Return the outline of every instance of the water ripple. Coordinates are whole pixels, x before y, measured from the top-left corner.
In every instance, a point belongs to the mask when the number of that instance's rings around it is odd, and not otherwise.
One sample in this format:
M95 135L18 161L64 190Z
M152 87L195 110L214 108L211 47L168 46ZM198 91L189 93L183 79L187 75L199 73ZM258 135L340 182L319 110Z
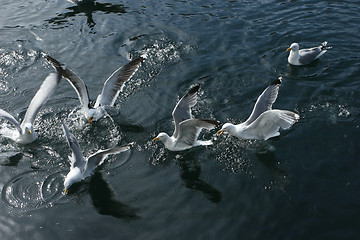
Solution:
M8 208L13 209L18 209L26 212L37 209L45 207L51 207L55 203L59 203L63 201L63 193L62 195L63 186L64 172L49 173L49 171L41 170L33 170L24 172L14 177L7 182L4 186L2 190L2 200Z

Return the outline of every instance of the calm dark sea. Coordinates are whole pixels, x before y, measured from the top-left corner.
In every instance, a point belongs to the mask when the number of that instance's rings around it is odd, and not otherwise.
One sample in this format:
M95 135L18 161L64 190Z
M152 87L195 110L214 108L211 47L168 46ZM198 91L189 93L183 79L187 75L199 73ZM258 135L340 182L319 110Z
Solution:
M91 126L81 123L76 112L79 102L72 88L65 79L37 117L35 124L39 137L34 143L22 147L0 136L0 239L268 239L360 239L360 42L360 1L283 1L206 1L84 0L77 3L61 0L42 0L24 1L2 0L0 8L0 107L22 120L30 101L47 75L53 70L41 54L47 53L64 63L87 83L92 100L96 99L106 78L116 69L135 57L146 54L148 58L124 89L110 113L113 119L103 119ZM176 153L167 151L161 143L153 143L152 139L161 131L172 133L173 127L171 113L177 101L194 84L201 84L198 104L193 109L194 116L238 123L248 118L257 96L278 76L284 77L274 108L296 111L302 118L292 128L267 141L243 141L226 136L214 139L214 145ZM69 169L69 150L60 127L63 119L78 140L85 156L103 148L135 141L137 145L129 152L110 157L92 177L72 186L68 195L63 196L63 180ZM286 49L293 42L298 42L302 48L316 46L326 40L333 48L310 66L292 67L288 65ZM202 138L215 138L216 130L202 133Z

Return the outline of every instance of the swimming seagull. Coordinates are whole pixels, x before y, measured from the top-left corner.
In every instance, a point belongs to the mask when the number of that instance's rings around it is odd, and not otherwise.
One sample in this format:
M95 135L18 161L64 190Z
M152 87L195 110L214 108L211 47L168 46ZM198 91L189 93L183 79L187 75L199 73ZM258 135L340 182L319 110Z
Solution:
M206 141L202 141L197 139L202 129L204 128L209 130L220 124L220 122L215 120L205 119L196 119L192 117L191 112L191 107L195 106L197 102L197 93L201 85L197 84L188 91L188 93L181 98L173 110L172 115L174 120L175 128L173 135L171 137L167 134L163 132L160 133L152 140L155 141L159 140L164 143L165 147L171 151L179 151L191 148L195 146L208 145L212 144L211 140Z
M305 65L310 63L324 54L328 49L333 48L331 47L326 47L327 43L325 40L320 46L306 49L303 49L299 50L299 44L297 43L292 43L288 49L287 47L287 51L291 51L288 57L288 62L293 65Z
M79 99L85 116L89 123L91 123L103 117L106 113L105 106L113 106L117 97L122 90L125 82L129 80L138 69L145 58L145 56L138 57L124 66L117 69L105 82L103 88L101 92L98 96L94 105L95 106L91 106L87 88L86 84L69 69L63 64L62 64L50 56L46 56L46 59L54 65L59 66L64 70L61 73L64 78L66 78L73 87L77 93Z
M65 123L62 124L64 133L69 146L72 151L72 155L68 157L71 163L69 174L65 177L64 184L64 189L65 187L64 193L67 194L68 190L71 185L82 180L91 175L96 168L102 164L107 156L113 154L117 154L125 151L130 149L134 144L134 142L124 145L120 146L116 146L105 150L100 150L95 153L91 155L86 159L84 158L82 154L78 143L76 139L69 131Z
M286 129L290 128L293 124L299 120L299 115L290 111L273 109L272 108L273 103L275 102L278 94L279 87L282 81L282 77L280 77L266 88L258 98L256 102L252 112L249 118L244 122L237 125L230 123L225 123L222 128L222 129L217 132L221 136L224 132L241 139L266 140L272 137L275 137L280 135L279 129Z
M31 101L26 112L23 120L21 124L9 113L2 109L0 109L0 117L8 121L14 125L16 129L5 128L0 130L0 134L20 144L29 144L37 139L37 135L33 127L34 121L37 115L41 108L47 101L56 89L61 79L60 73L61 69L56 66L53 66L57 72L53 73L50 73L46 78L41 85L39 89Z

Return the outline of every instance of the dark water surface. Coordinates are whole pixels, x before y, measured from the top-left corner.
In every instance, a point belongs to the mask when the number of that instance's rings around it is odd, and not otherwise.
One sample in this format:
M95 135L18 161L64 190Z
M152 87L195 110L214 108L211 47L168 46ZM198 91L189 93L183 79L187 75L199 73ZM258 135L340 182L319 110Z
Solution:
M96 99L104 81L115 69L141 54L147 54L148 58L124 89L110 113L114 121L103 119L92 126L80 123L72 111L80 106L75 93L65 79L37 117L35 124L39 137L34 143L22 147L0 136L0 239L360 239L360 120L359 116L360 78L360 5L358 1L121 1L110 0L71 2L59 0L10 1L2 0L0 8L0 106L18 118L23 119L27 106L42 82L53 69L41 55L45 52L65 63L87 83L92 100ZM228 137L216 138L213 145L176 153L165 150L163 144L150 141L161 131L171 133L173 129L171 112L178 99L194 84L202 84L198 103L193 112L194 116L238 123L247 118L257 97L269 83L281 75L284 79L274 107L298 112L302 118L289 130L283 131L279 137L265 141L242 141ZM111 157L93 176L71 187L69 195L63 195L63 179L69 169L68 156L70 152L61 129L61 120L66 121L87 156L98 149L135 141L136 145L131 151ZM292 67L288 65L286 49L292 42L299 42L302 47L316 46L326 40L333 48L317 61L307 67ZM203 133L204 138L215 138L214 131Z

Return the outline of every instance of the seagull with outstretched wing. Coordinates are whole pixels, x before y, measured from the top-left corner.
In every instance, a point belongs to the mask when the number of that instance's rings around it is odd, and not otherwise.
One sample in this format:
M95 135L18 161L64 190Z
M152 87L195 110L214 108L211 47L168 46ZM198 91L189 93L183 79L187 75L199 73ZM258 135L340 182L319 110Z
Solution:
M84 114L89 123L91 123L100 119L106 114L105 107L110 106L111 108L114 104L119 94L122 90L124 86L124 83L128 81L135 73L138 69L143 61L145 60L145 56L141 56L135 59L123 66L119 68L106 80L104 84L101 92L98 96L94 105L95 106L91 106L87 87L85 83L72 71L63 64L59 62L55 59L47 55L46 59L52 63L53 65L61 67L62 71L61 70L62 77L66 78L75 90L81 103Z
M258 98L251 114L245 122L235 125L231 123L225 123L222 128L218 132L219 136L225 132L240 139L265 140L275 137L280 135L279 129L287 129L291 127L294 123L298 121L299 115L290 111L284 110L272 109L272 106L276 99L278 95L279 88L282 81L282 77L280 77L266 88Z
M70 186L75 183L81 181L87 177L93 174L94 170L103 163L107 156L115 154L129 150L134 144L134 142L124 145L120 146L116 146L108 149L103 150L99 150L95 153L91 155L86 159L84 158L79 145L76 139L69 131L65 123L62 124L66 140L70 148L71 148L72 154L69 158L71 164L69 172L65 178L64 183L64 189L65 187L64 193L66 194Z
M162 132L158 134L159 135L152 140L155 141L159 140L164 143L166 148L172 151L179 151L191 148L195 146L208 145L212 144L211 140L206 141L198 140L198 136L203 128L210 130L220 124L218 121L209 119L197 119L192 117L191 112L191 107L195 106L197 102L197 95L200 85L197 84L188 91L188 93L181 98L173 110L172 115L174 120L175 128L173 135L171 137L166 133Z
M0 109L0 118L7 120L15 126L15 129L9 128L3 128L0 130L0 134L20 144L29 144L37 139L37 135L33 127L35 119L41 108L47 101L54 92L59 84L61 79L61 67L53 65L56 71L48 75L41 85L39 89L31 101L28 107L23 120L22 120L21 124L9 113L2 109Z

